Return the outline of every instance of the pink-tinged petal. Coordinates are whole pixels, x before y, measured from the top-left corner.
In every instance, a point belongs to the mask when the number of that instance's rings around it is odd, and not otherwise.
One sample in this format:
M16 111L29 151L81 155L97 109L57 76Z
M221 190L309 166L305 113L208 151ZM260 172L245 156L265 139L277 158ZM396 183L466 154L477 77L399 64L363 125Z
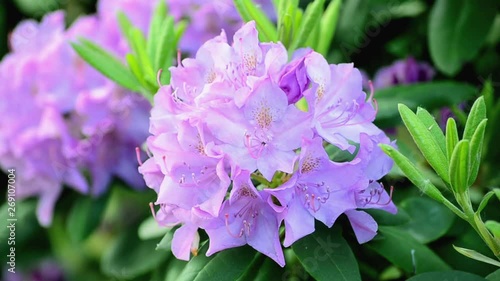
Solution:
M36 211L37 217L39 222L42 226L47 227L51 224L52 221L55 204L60 195L62 191L62 186L53 186L54 182L50 188L51 189L45 189L40 196Z
M190 257L193 242L197 234L197 227L191 224L185 224L176 230L173 236L172 243L172 252L177 259L188 261Z
M313 82L319 85L323 85L324 88L329 84L331 73L329 64L321 54L313 52L306 56L305 61L306 70L309 77ZM318 97L321 98L321 96Z
M243 70L247 73L251 73L256 70L257 66L262 62L262 52L259 45L258 33L253 20L247 23L235 33L233 40L233 48L237 53L241 60L243 66Z
M378 226L375 220L368 214L366 212L354 210L346 211L346 214L355 233L358 243L362 244L367 242L371 240L376 236L377 232Z
M278 263L282 267L284 267L285 263L283 252L280 242L279 237L279 226L277 222L276 217L272 210L269 206L265 206L267 207L261 209L259 217L258 225L255 226L253 233L247 237L248 244L258 251L269 257Z
M280 151L269 146L262 155L257 162L257 167L262 174L267 180L271 181L273 176L276 171L282 171L286 173L292 173L295 161L297 159L297 155L292 151Z
M281 150L288 151L296 149L300 146L303 138L312 138L313 134L311 129L312 125L312 118L311 114L306 113L299 110L293 105L289 105L286 111L286 113L283 119L280 123L276 124L275 131L275 147Z
M326 202L320 206L318 210L315 211L311 208L309 211L316 219L324 223L327 227L332 227L337 218L343 213L349 210L356 209L357 206L354 197L348 191L340 190L338 191L334 191L330 194L330 198Z
M285 238L283 244L285 247L289 247L291 245L296 241L301 238L315 231L314 222L314 217L305 209L303 205L298 198L294 198L287 206L286 210L286 214L284 218L285 226Z
M165 176L161 171L154 158L151 158L147 160L140 166L139 165L138 171L143 175L146 185L154 190L158 193L159 191L160 186Z
M243 109L246 118L251 121L251 123L261 129L267 130L271 128L274 122L281 121L287 109L288 105L286 94L275 84L268 79L265 79L254 88Z

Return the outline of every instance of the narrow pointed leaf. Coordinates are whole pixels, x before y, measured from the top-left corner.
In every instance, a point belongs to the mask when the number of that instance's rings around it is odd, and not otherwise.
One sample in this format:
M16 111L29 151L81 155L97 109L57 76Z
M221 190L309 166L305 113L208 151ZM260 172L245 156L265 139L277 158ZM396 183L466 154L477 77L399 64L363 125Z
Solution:
M479 123L483 120L487 118L486 113L486 106L483 97L479 97L474 103L468 116L463 135L463 139L467 139L467 140L471 139L476 129L479 125Z
M494 193L495 192L491 191L484 195L484 197L482 199L476 212L476 213L478 216L481 212L487 205L489 201L494 194Z
M71 43L76 52L88 63L100 72L105 76L122 86L134 92L140 92L141 87L137 80L121 61L117 58L92 42L81 38L78 43Z
M342 2L341 0L332 0L325 11L320 24L320 34L321 34L316 50L317 51L325 56L327 55L329 48L334 37L339 17L340 9Z
M500 269L499 269L495 271L487 276L486 275L486 280L491 281L500 281Z
M156 60L154 61L153 65L158 66L163 68L166 65L171 66L171 61L173 57L175 45L174 47L173 44L175 41L174 21L173 17L169 16L165 18L161 27L162 32L160 35L160 39L158 48L155 56ZM165 72L169 69L161 69ZM159 70L160 69L155 69L155 72Z
M450 117L447 121L446 128L446 147L448 160L451 160L452 154L455 147L459 141L458 133L456 123L454 119Z
M468 185L469 157L469 140L461 140L454 149L450 163L450 182L454 191L460 194L465 192L469 186Z
M117 18L121 33L126 39L129 46L133 46L133 39L131 35L131 32L134 27L134 25L126 14L122 12L117 13Z
M489 220L485 222L485 224L486 228L498 239L500 239L500 223L496 221L490 220Z
M409 180L425 194L430 197L439 202L442 202L446 200L439 190L431 183L429 179L425 178L418 170L410 161L410 160L403 155L398 151L391 146L390 145L380 144L381 149L389 156L391 157Z
M488 257L473 250L459 247L458 247L454 245L453 246L455 250L463 255L476 260L490 264L500 267L500 262L492 259Z
M335 280L352 281L361 280L357 262L355 257L349 246L342 236L341 228L337 225L332 229L329 229L322 225L317 228L315 232L299 240L292 245L293 250L308 273L316 280L322 281L325 280Z
M475 181L477 177L479 171L482 155L482 151L487 121L485 118L478 126L475 131L470 142L470 153L469 151L470 159L470 167L469 172L468 185L471 186Z
M257 7L253 0L242 0L244 6L249 15L255 22L260 34L261 33L265 35L266 41L270 41L277 42L277 32L276 28L274 24L261 9Z
M431 134L435 141L439 146L441 150L445 155L446 153L446 140L442 130L441 129L432 115L426 110L418 106L416 115L420 120L426 127Z
M171 228L163 227L158 225L158 223L154 218L150 217L142 222L139 227L138 230L138 237L142 240L146 240L160 237L165 235Z
M432 136L428 129L410 109L403 104L399 104L398 107L401 117L405 125L419 149L431 166L445 182L450 182L450 177L448 169L448 162L447 158L437 142Z
M325 0L316 0L309 4L303 16L303 18L297 32L294 37L291 45L291 49L295 50L298 48L303 47L311 34L311 32L316 26L320 24L321 19L324 7L323 8Z
M167 10L166 1L159 1L155 9L153 17L150 24L148 36L147 47L147 53L149 58L151 62L153 62L153 67L155 70L159 68L159 66L154 64L156 60L156 56L157 52L156 51L159 46L158 45L160 40L161 32L161 26L163 21L167 14Z

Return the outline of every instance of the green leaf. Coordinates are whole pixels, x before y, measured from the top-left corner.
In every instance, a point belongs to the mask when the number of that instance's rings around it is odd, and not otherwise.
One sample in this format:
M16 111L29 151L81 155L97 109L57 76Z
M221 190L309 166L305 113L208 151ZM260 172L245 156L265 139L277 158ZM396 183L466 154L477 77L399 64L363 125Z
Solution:
M172 62L175 50L173 49L175 48L174 43L176 39L174 27L174 20L172 16L167 16L164 21L161 28L163 32L161 33L160 38L159 45L155 57L156 59L153 65L158 66L163 70L163 73L169 73L168 69L172 64ZM167 84L171 81L168 80L162 75L161 83ZM156 72L160 69L155 69Z
M78 43L71 43L76 52L88 63L104 75L122 86L132 91L137 92L141 91L141 86L135 77L130 72L120 60L92 42L85 39L81 38Z
M166 233L160 242L161 243L158 243L155 249L157 250L169 252L171 251L171 244L173 237L175 231L172 229Z
M469 160L469 140L461 140L454 149L450 163L449 172L450 170L450 183L454 191L459 194L463 194L469 187L468 182Z
M268 258L266 259L265 259L263 264L256 270L256 276L252 279L248 279L246 280L258 281L279 280L284 280L282 279L286 277L286 274L290 272L288 271L284 272L283 274L283 269L276 263L272 260Z
M120 279L132 279L156 268L170 256L162 251L154 251L157 241L153 239L149 240L140 240L136 231L124 231L118 238L104 253L101 262L102 271L107 275Z
M480 122L474 133L470 142L470 149L469 154L470 158L469 161L470 167L469 171L468 184L470 186L474 183L477 177L479 171L482 155L482 151L484 139L485 132L487 123L487 119Z
M450 177L448 169L448 160L440 146L430 133L429 130L407 106L403 104L399 104L398 107L401 117L405 125L419 149L422 153L430 165L445 182L450 182Z
M475 1L461 0L437 0L430 13L428 29L428 36L429 48L432 60L437 67L446 74L451 76L456 74L461 68L464 63L474 58L477 54L484 41L493 22L497 11L495 0L479 0Z
M325 0L314 0L314 2L310 3L307 7L299 27L297 32L294 37L289 50L293 51L300 47L304 47L306 42L311 34L311 31L315 29L320 23L324 7Z
M342 236L341 228L337 225L332 228L334 229L329 229L322 225L318 225L315 232L295 242L292 247L299 260L309 274L317 280L340 280L353 281L361 279L356 259L349 246Z
M405 231L398 227L384 226L380 226L379 229L380 237L369 242L367 246L372 249L392 263L408 273L412 273L415 271L417 274L422 272L444 270L450 269L450 267L437 255L427 247L421 244Z
M392 127L400 123L398 111L398 103L402 103L414 110L419 106L423 107L430 111L444 107L458 104L473 97L476 93L476 88L468 84L449 81L441 81L437 82L431 82L397 86L376 90L375 96L379 108L376 119L376 123L380 126L385 127Z
M158 70L160 66L154 64L156 61L156 56L160 38L161 34L161 26L163 21L167 14L167 8L166 1L157 1L158 3L155 8L154 12L153 17L150 23L147 44L147 52L149 59L153 62L153 66L154 70Z
M499 201L500 199L500 188L494 188L493 190L495 193Z
M494 194L494 193L495 192L491 191L484 195L484 196L481 201L479 206L476 212L476 213L478 216L487 205L489 201Z
M319 37L319 41L317 45L316 51L320 53L325 57L328 53L332 40L333 40L339 18L340 10L342 4L342 0L332 0L325 11L320 23L320 32L321 36Z
M189 261L182 272L176 279L178 281L201 281L210 280L225 281L223 280L231 281L236 280L244 274L257 253L255 250L248 246L228 249L220 252L209 257L206 256L206 252L208 248L208 243L200 248L200 253Z
M369 209L363 210L372 216L379 226L380 225L391 226L402 225L410 222L410 216L404 209L400 208L398 208L398 212L396 214L392 214L383 210L377 209Z
M500 281L500 269L497 270L485 277L489 281Z
M131 33L134 28L134 26L131 20L130 19L124 12L120 11L119 13L118 11L117 17L118 23L122 34L126 39L129 46L133 46L134 44L134 39Z
M463 139L470 140L481 122L485 119L487 118L486 113L486 107L485 102L483 97L479 97L474 103L468 116L463 135Z
M165 235L171 228L159 226L157 221L152 217L149 217L140 224L138 231L138 235L141 240L147 240L149 239L161 237Z
M86 239L99 225L102 219L103 214L106 208L109 196L107 194L98 198L82 197L78 198L76 202L70 211L67 220L67 228L70 238L73 242L80 242Z
M500 239L500 223L496 221L490 220L489 220L485 222L485 224L486 228L498 239Z
M450 117L447 121L446 128L446 148L448 160L451 160L452 154L454 149L459 141L458 133L456 123L454 119Z
M455 215L446 208L446 207L439 203L429 199L420 197L410 197L399 204L400 210L403 209L407 212L411 219L408 224L401 226L403 228L413 237L422 244L426 244L435 240L445 235L452 225L455 220Z
M446 200L439 190L426 178L418 171L408 158L407 158L398 151L391 146L384 144L380 144L381 149L389 156L390 156L411 182L417 187L425 194L430 197L439 202L443 202Z
M432 272L426 272L410 278L406 281L440 281L444 280L463 281L485 281L486 279L477 275L466 272L451 270L450 271Z
M426 110L420 107L417 108L417 112L416 114L419 119L426 127L431 134L435 141L439 146L444 155L445 153L446 155L446 140L442 130L441 129L432 115Z
M457 252L461 253L461 254L470 258L476 260L493 265L499 267L500 267L500 262L491 258L488 257L473 250L459 247L453 245L453 246Z
M242 1L245 8L249 15L256 23L257 29L258 27L259 34L263 33L265 40L263 41L271 41L276 42L278 38L277 31L275 25L260 8L257 7L255 3L251 0L239 0L236 2Z
M295 27L296 19L300 17L301 10L298 8L299 0L280 0L280 4L278 10L278 40L282 42L284 46L289 47L293 38L293 35L295 31Z

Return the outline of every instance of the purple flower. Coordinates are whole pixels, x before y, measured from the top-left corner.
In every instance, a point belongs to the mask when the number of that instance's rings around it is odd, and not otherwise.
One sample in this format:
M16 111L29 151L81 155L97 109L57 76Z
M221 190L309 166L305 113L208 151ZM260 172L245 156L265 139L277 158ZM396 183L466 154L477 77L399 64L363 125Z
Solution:
M281 44L259 42L255 22L249 22L235 33L232 44L228 44L225 32L205 43L197 52L195 58L184 59L179 66L171 68L171 84L161 87L155 97L155 105L151 111L150 130L147 146L152 155L139 168L149 186L159 194L156 203L161 208L154 214L159 224L168 227L179 225L172 242L172 252L177 258L188 260L191 254L196 254L199 242L198 229L204 229L208 234L210 243L207 256L225 249L247 244L284 266L285 262L280 244L280 228L283 221L285 229L284 245L289 246L298 239L313 232L315 219L331 227L339 216L345 213L351 222L360 243L368 241L376 234L377 226L372 217L357 209L374 208L395 211L389 196L377 181L390 170L392 162L378 147L377 143L390 143L387 137L372 123L376 111L361 88L361 74L351 65L329 65L321 55L311 50L303 50L289 63L286 50ZM350 150L354 155L354 161L342 163L332 162L325 150L326 145ZM294 103L304 96L309 104L307 112L299 110Z
M397 61L391 65L380 69L375 75L374 82L374 87L378 89L396 85L413 84L413 83L424 82L432 80L435 74L435 70L428 64L424 62L417 62L413 57L407 57L409 58Z
M34 196L40 197L36 215L43 226L50 225L54 206L65 185L83 193L101 194L105 192L113 176L119 177L135 188L142 188L145 184L136 170L135 148L147 138L147 126L150 106L147 101L136 94L125 91L104 77L78 57L71 47L70 41L80 36L99 39L107 32L104 26L101 30L97 18L90 16L79 19L69 30L65 30L64 12L55 12L48 15L39 23L31 21L22 22L14 31L11 38L12 51L0 62L0 95L5 102L0 105L0 111L4 117L0 122L0 166L4 169L16 168L18 172L18 195L21 199ZM85 171L89 171L89 179L84 178Z
M258 192L250 179L250 173L247 171L243 171L233 179L233 187L231 191L229 199L224 202L221 209L221 215L208 226L206 227L206 231L210 239L210 245L206 255L211 255L219 251L248 244L258 251L263 253L276 261L279 265L284 266L285 262L279 238L279 222L274 211L267 202L270 195L262 191Z

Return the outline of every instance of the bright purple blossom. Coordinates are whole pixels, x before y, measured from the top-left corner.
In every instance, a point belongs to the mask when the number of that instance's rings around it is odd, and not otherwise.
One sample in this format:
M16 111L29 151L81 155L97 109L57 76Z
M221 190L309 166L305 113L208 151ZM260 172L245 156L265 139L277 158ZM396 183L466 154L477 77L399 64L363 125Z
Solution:
M417 62L414 58L410 57L409 58L401 60L395 62L391 65L380 69L375 75L373 86L377 89L398 85L411 84L420 82L424 82L432 80L435 74L435 70L428 64L424 62Z
M299 50L290 63L285 48L279 43L260 43L254 22L249 22L234 34L232 44L228 44L225 32L205 43L197 52L195 58L184 59L177 67L172 67L170 85L162 86L156 96L150 119L150 136L147 142L150 158L138 168L148 185L158 193L156 219L160 225L168 227L179 225L172 242L172 251L177 258L188 260L191 254L196 254L199 241L198 229L204 229L210 238L207 256L222 250L247 244L284 266L284 259L281 246L280 229L283 224L285 229L284 246L289 246L297 240L313 232L315 219L331 227L340 215L347 214L360 244L370 240L376 233L377 225L371 216L360 209L376 208L395 212L390 196L377 181L392 168L392 161L378 148L377 143L390 143L389 139L372 123L377 109L362 90L361 74L351 64L329 65L321 55L311 50ZM331 160L324 147L333 145L354 155L352 161L340 163ZM309 110L300 111L294 103L305 97Z
M146 100L117 86L88 65L73 51L70 42L81 36L99 41L107 31L94 16L81 17L66 31L63 12L54 12L44 17L42 22L27 21L20 23L13 32L11 38L12 51L0 63L1 104L0 109L3 117L0 121L0 166L4 169L16 168L19 172L17 182L19 199L34 196L40 197L36 215L43 226L50 225L54 206L65 185L79 192L99 195L105 192L114 175L136 188L142 188L145 184L136 170L135 148L145 141L147 134L147 125L150 106ZM90 174L88 178L84 177L85 170Z

